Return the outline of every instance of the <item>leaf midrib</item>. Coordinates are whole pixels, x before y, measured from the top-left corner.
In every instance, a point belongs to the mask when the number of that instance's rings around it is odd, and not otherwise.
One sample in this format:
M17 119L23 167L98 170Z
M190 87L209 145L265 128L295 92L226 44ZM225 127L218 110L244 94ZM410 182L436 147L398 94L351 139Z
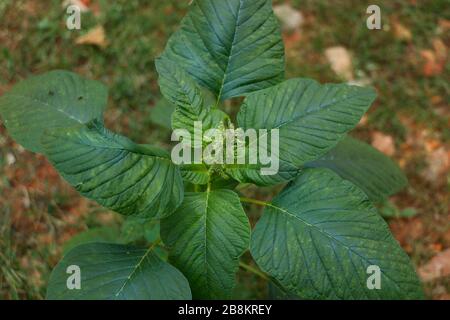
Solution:
M153 249L159 244L155 242L155 243L150 246L139 261L135 266L133 270L127 278L122 286L114 296L117 298L123 291L125 288L129 283L137 271L141 266L144 261Z
M77 140L71 140L71 143L74 144L79 145L83 147L89 147L99 149L109 149L125 151L129 153L135 154L140 156L152 158L164 161L166 161L172 164L172 162L170 159L159 156L146 154L142 152L140 152L131 148L127 148L127 147L122 145L118 142L114 142L120 145L118 146L103 146L95 144L90 143L89 139L86 144L85 141L81 141ZM99 133L102 137L106 137L103 134ZM107 136L106 139L111 140Z
M228 74L228 70L233 56L233 50L235 46L236 36L239 27L238 23L240 19L240 15L242 7L242 0L240 0L239 3L239 7L237 11L235 25L233 34L233 38L228 54L228 59L224 73L220 87L220 89L217 100L216 104L216 108L218 106L221 100L225 82Z
M359 93L336 101L326 103L322 105L320 105L313 109L300 114L288 120L284 121L272 128L270 129L279 129L284 126L292 123L303 118L325 111L327 111L330 109L329 107L337 103L346 101L357 97L363 94ZM308 109L312 107L308 106ZM264 134L267 135L267 133Z

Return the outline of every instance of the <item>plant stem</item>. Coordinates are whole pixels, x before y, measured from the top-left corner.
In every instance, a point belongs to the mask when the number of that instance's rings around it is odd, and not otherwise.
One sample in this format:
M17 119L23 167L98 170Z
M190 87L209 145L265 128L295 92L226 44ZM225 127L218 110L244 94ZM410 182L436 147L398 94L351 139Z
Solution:
M267 206L271 204L267 202L254 199L242 197L240 197L240 199L241 201L246 203L250 203L262 206Z
M162 241L160 237L159 239L155 240L150 246L148 250L150 251L154 249L156 247L160 245Z
M240 262L239 264L241 268L254 274L260 277L265 280L269 281L270 280L268 276L259 270L249 265L244 263L245 262Z

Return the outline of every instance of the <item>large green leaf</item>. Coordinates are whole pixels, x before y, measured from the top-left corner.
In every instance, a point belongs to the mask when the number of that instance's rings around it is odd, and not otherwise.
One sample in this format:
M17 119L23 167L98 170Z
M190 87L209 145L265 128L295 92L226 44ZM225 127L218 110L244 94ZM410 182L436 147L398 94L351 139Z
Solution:
M63 128L85 123L95 119L102 119L102 114L107 102L107 89L99 82L84 79L73 73L65 71L54 71L30 78L18 84L10 91L0 97L0 114L9 133L15 140L26 148L34 152L43 152L40 142L40 138L45 130L59 127Z
M336 145L346 134L350 130L354 128L375 98L375 93L373 89L341 84L330 84L322 85L313 80L305 79L291 79L271 88L254 93L246 98L238 115L238 125L245 129L279 129L279 152L280 160L299 167L310 161L315 160L323 155Z
M93 243L79 246L71 250L59 263L52 272L49 282L47 294L47 299L56 300L158 300L191 299L191 294L188 282L181 272L169 264L163 261L154 253L153 248L145 249L123 245L100 243ZM81 278L81 289L69 289L67 285L68 279L71 275L66 272L70 266L78 266Z
M317 167L328 168L336 172L343 178L352 182L359 187L368 195L370 199L378 202L399 191L406 186L407 180L404 174L395 162L377 150L366 144L353 138L347 137L320 159L306 164L307 167Z
M165 244L170 247L169 258L172 263L183 272L190 282L194 298L205 299L216 299L229 298L235 285L235 274L238 268L239 258L249 246L250 228L248 220L243 210L238 196L230 190L218 190L201 193L192 193L186 194L184 202L173 215L161 221L161 234Z
M318 299L413 299L422 297L421 286L407 255L403 251L391 234L387 225L362 191L349 182L344 180L328 169L309 169L290 185L267 206L261 219L257 224L252 237L251 252L259 267L272 277L291 294L304 298ZM366 284L370 275L366 272L369 266L379 266L381 273L381 289L370 290Z
M246 130L251 129L275 129L279 130L279 150L273 148L272 143L267 146L268 153L278 152L280 164L280 171L274 175L262 175L260 170L263 166L259 163L255 165L241 165L227 166L227 172L234 178L243 183L251 182L260 185L272 185L290 180L295 177L306 162L314 160L324 155L331 149L355 126L374 100L375 94L372 89L340 84L333 84L321 85L313 80L305 79L291 79L271 88L252 93L246 98L238 115L238 125ZM268 137L267 141L272 141Z
M188 15L184 18L180 29L170 39L163 55L184 69L203 86L210 89L220 100L243 95L251 92L269 87L284 79L284 48L279 28L278 22L273 14L271 0L195 0Z
M241 183L247 183L251 182L259 186L271 186L275 185L292 180L298 175L301 170L294 166L288 163L282 162L279 169L277 174L271 175L262 175L261 172L262 166L258 164L254 165L249 164L243 165L226 165L226 173Z
M150 114L150 118L151 122L160 126L163 128L171 130L171 124L172 114L173 114L175 110L175 106L169 102L165 99L160 99L152 109Z
M183 196L183 182L178 168L172 163L168 154L164 151L148 146L135 144L128 139L113 133L94 121L86 126L79 126L67 129L61 129L47 133L43 137L43 145L45 149L45 153L64 178L84 196L94 200L106 207L125 215L140 215L155 218L159 218L169 215L181 204Z

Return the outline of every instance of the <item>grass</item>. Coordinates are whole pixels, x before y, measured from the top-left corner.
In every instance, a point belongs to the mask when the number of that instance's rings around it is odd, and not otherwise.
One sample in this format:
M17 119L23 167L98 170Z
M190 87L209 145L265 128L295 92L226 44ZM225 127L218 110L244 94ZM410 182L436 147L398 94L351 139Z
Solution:
M0 2L0 95L17 82L34 74L56 69L66 69L103 82L110 88L110 98L106 121L109 128L127 135L136 142L166 145L169 132L152 124L150 117L152 108L160 98L153 61L163 49L169 35L174 31L188 7L188 1L92 0L94 10L82 15L82 30L70 31L65 28L66 13L60 1L4 0ZM395 156L400 162L404 156L401 147L408 144L408 135L416 128L430 132L443 145L450 143L448 100L450 95L448 62L440 75L429 77L423 75L420 51L433 48L433 39L440 38L445 44L450 42L449 34L439 32L439 19L450 19L447 0L414 1L378 1L382 15L383 30L367 30L366 23L368 2L356 0L291 0L291 4L302 11L306 19L299 40L287 49L287 77L312 77L322 82L343 82L329 67L323 52L330 46L344 46L352 52L355 75L369 77L379 93L377 102L370 112L367 124L354 133L368 142L372 131L380 131L393 136L398 150ZM10 139L4 128L0 126L0 298L10 299L43 298L49 273L60 257L62 244L80 231L97 226L120 224L120 218L81 198L61 180L44 158L24 151ZM410 180L410 187L392 200L401 209L412 206L417 210L420 221L425 225L426 235L417 240L405 239L407 244L411 243L410 254L417 265L421 265L436 253L429 247L438 242L447 248L450 244L445 236L450 230L444 225L448 214L448 184L440 185L424 181L420 173L425 167L425 153L414 150L412 156L404 167ZM262 298L266 296L266 285L242 270L238 273L239 285L236 291L238 298ZM75 44L75 39L97 25L104 26L109 45L104 48ZM409 29L413 36L410 41L398 40L392 32L392 21L399 21ZM250 187L244 193L260 199L269 199L274 191L258 190ZM442 280L427 286L429 297L441 285L450 290L448 281ZM252 205L250 215L253 223L260 214L260 210ZM405 124L404 118L410 119L413 127ZM12 157L16 160L12 165L6 162ZM251 260L247 255L244 260L251 265Z

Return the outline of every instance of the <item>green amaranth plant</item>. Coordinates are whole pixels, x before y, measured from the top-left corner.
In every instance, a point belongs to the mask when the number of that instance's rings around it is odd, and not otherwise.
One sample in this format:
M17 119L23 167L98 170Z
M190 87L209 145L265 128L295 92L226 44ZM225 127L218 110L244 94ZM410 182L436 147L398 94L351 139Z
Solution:
M204 129L230 127L230 118L219 108L225 100L236 97L245 97L237 118L237 127L248 129L279 129L280 143L279 151L280 171L275 176L260 175L260 165L174 165L167 151L147 145L137 144L104 128L103 115L107 99L107 90L99 83L83 79L72 73L57 71L34 77L17 85L0 99L0 112L12 137L29 150L45 154L62 176L84 196L137 222L144 231L152 233L149 246L142 248L125 243L89 243L71 248L55 268L50 278L47 297L51 299L207 299L231 298L239 265L271 281L288 296L313 299L413 299L422 297L422 289L411 263L392 236L373 204L400 190L406 183L405 177L392 161L369 146L345 135L353 129L375 98L374 90L342 84L320 84L310 79L284 79L284 49L278 25L269 0L196 0L178 31L171 37L165 50L156 63L162 94L175 106L171 128L192 130L193 121L202 121ZM287 182L287 187L270 202L242 197L236 189L239 183L272 186ZM263 214L252 232L241 202L265 206ZM368 284L370 266L377 266L380 273L380 287L373 289ZM261 271L239 261L248 249ZM76 265L81 273L80 288L69 273ZM151 230L160 225L161 238ZM131 242L140 236L132 234L126 242Z

